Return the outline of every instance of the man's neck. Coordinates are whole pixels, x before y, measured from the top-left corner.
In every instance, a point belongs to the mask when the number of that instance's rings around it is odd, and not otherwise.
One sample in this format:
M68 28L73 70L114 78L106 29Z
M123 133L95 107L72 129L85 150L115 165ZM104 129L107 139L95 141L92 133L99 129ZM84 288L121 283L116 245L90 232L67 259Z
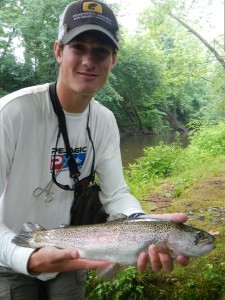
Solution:
M75 93L71 90L67 89L59 82L57 82L57 86L56 88L58 97L61 105L64 110L70 113L81 113L85 111L85 110L88 106L93 96L91 95L79 95Z

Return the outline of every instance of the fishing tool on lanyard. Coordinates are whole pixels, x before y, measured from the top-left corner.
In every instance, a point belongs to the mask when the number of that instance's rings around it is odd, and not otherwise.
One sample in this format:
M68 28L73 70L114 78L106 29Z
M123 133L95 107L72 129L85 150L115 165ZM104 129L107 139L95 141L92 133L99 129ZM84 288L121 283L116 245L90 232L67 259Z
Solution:
M40 187L38 187L33 191L33 195L36 199L37 198L43 194L44 192L45 194L45 200L47 203L52 201L53 200L55 196L54 192L51 192L51 188L54 182L52 179L51 180L44 188ZM68 159L62 164L62 165L60 169L59 169L55 175L55 177L57 177L63 169L67 163Z

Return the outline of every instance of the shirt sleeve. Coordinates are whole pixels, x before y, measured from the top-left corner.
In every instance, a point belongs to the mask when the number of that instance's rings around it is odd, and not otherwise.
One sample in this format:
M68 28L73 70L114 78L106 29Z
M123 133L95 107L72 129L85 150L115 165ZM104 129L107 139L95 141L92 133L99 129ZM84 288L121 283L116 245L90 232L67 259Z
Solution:
M11 231L8 227L1 223L0 226L0 257L1 263L5 266L13 269L14 271L28 275L27 267L27 263L30 256L34 249L22 247L13 244L11 241L15 235L15 233Z
M7 227L4 223L3 219L4 219L2 206L4 201L4 194L7 183L7 179L10 173L11 167L13 160L14 152L14 148L12 140L10 138L11 135L7 133L9 133L11 128L8 126L6 131L6 127L4 127L2 119L0 113L0 160L1 164L0 171L0 264L4 266L8 267L19 273L20 273L32 276L27 269L27 265L31 254L33 253L34 249L18 246L12 243L15 233ZM43 273L39 274L33 276L37 277L42 280L48 280L54 278L58 273ZM16 212L12 212L12 219ZM10 122L7 123L10 124Z
M101 201L105 207L106 212L110 215L123 214L128 216L135 213L143 212L141 205L138 201L134 196L130 194L130 191L124 179L120 148L120 140L119 133L115 118L112 114L104 131L102 139L105 143L104 142L105 147L101 153L101 157L96 167L96 171L98 176L98 180L101 190L99 195Z
M44 281L55 278L58 273L48 273L34 274L30 274L27 269L27 264L31 254L34 252L34 249L23 247L17 246L10 241L14 238L15 234L11 231L3 224L1 222L0 227L0 254L1 262L2 262L4 266L8 267L14 270L15 272L24 274L39 278L40 280Z
M12 163L13 151L13 146L8 135L7 136L7 132L3 124L0 119L0 165L1 163L0 172L0 197L3 193L6 185L6 181L8 176L10 172L10 168ZM1 114L0 117L1 119Z

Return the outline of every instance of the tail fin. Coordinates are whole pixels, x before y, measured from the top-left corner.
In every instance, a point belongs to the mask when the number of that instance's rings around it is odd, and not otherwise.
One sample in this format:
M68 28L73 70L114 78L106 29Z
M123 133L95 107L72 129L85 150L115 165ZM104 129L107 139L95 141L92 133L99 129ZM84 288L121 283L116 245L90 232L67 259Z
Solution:
M28 222L26 223L24 223L22 228L19 234L20 235L15 236L12 240L13 243L19 246L26 247L34 248L30 245L30 243L29 242L33 232L39 230L43 230L45 229L36 223Z

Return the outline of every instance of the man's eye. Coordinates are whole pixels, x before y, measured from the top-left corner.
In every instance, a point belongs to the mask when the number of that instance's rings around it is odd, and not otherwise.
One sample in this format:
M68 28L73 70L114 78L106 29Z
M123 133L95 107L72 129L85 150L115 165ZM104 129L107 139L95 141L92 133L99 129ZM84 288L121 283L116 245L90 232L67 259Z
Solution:
M96 52L97 52L98 55L105 56L109 55L110 52L109 49L102 47L100 48L98 48Z
M72 48L76 50L82 50L83 49L83 45L79 44L75 44L71 45Z

